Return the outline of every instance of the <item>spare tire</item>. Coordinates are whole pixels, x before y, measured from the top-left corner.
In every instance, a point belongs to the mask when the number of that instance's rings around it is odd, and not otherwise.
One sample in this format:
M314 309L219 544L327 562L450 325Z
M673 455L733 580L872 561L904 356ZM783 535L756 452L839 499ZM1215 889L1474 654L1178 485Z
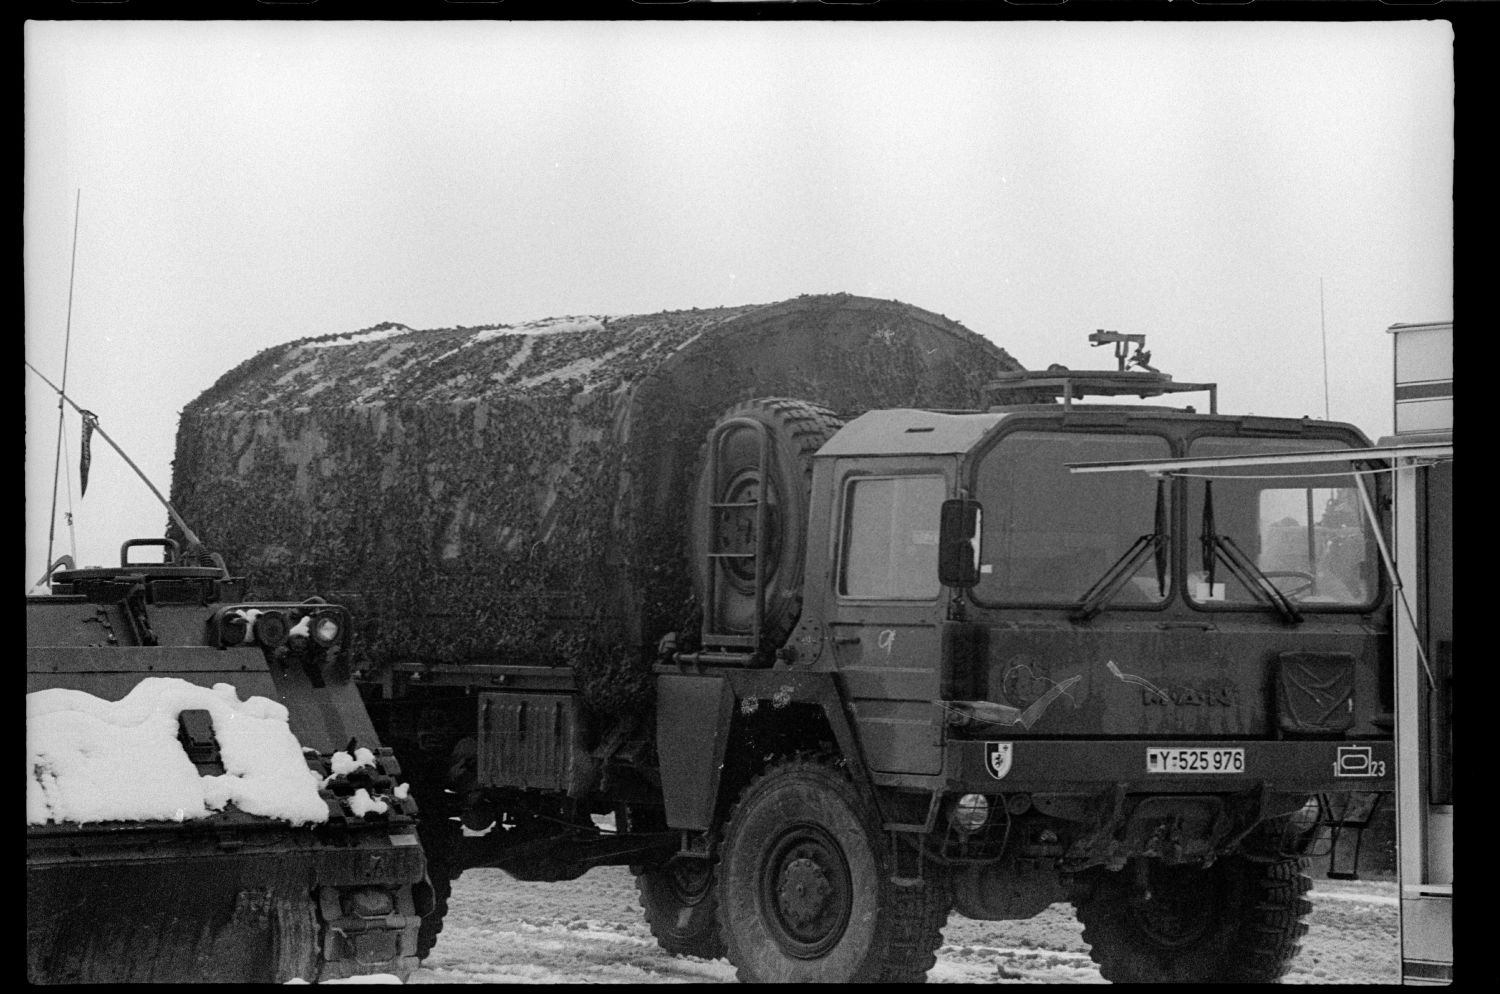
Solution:
M800 615L813 454L844 424L833 412L814 404L790 398L765 398L748 401L724 413L708 436L695 495L695 511L690 545L695 592L704 613L706 634L748 636L754 625L756 599L754 558L710 558L710 553L743 553L753 550L754 507L710 508L711 504L745 504L764 499L766 529L762 575L764 598L760 649L772 649L787 639ZM764 427L768 447L766 480L761 479L760 425Z

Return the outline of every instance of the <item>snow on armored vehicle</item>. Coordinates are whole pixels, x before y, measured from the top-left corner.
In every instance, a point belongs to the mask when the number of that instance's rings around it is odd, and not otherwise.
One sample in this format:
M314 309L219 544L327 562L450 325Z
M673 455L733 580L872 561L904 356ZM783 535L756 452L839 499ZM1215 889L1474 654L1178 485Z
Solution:
M404 977L416 968L420 915L433 906L410 801L390 749L382 747L349 677L349 617L344 608L315 599L296 603L250 600L216 555L181 554L169 538L126 541L118 567L53 568L50 595L27 596L27 977L33 983L318 981L380 972ZM164 546L165 561L139 561L141 546Z

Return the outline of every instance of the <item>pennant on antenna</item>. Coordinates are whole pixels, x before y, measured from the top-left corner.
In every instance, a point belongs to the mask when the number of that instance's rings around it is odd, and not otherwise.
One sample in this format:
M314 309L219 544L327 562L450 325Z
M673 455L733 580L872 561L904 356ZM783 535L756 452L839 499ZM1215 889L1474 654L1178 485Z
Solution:
M79 409L83 422L80 463L80 498L86 493L91 457L91 437L94 430L97 426L98 417L91 412Z

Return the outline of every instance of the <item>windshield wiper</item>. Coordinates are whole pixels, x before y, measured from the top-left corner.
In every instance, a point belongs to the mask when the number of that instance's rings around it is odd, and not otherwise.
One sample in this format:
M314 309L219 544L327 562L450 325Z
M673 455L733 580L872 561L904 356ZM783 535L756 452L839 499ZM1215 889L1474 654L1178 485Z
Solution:
M1216 563L1222 559L1234 578L1264 602L1274 607L1288 623L1300 623L1304 618L1292 602L1227 535L1218 535L1215 529L1212 495L1212 480L1205 480L1204 507L1201 538L1203 554L1203 565L1209 590L1213 589Z
M1166 481L1158 478L1154 529L1152 533L1140 536L1104 573L1082 597L1072 615L1075 620L1089 620L1101 611L1133 575L1149 554L1154 551L1159 596L1165 597L1167 556L1169 548L1169 535L1165 496Z

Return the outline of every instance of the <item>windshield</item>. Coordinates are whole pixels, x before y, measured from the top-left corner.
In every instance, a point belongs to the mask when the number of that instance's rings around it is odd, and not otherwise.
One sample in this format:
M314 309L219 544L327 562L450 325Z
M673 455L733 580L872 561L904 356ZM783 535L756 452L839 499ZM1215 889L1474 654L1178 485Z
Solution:
M1375 550L1348 460L1275 466L1202 469L1186 473L1188 525L1204 547L1190 550L1186 594L1202 607L1230 607L1261 603L1265 600L1210 551L1210 542L1228 540L1295 606L1303 610L1368 606L1377 593ZM1298 440L1203 437L1192 441L1187 455L1196 458L1309 451L1338 447L1328 440Z
M1116 564L1132 564L1131 548L1158 530L1158 483L1142 474L1073 475L1066 467L1070 463L1168 458L1172 453L1165 437L1129 434L1018 431L1002 437L986 455L978 470L976 497L984 507L981 576L973 594L980 603L1077 605ZM1169 575L1158 573L1158 556L1144 555L1108 599L1112 609L1160 604L1170 593ZM1162 488L1161 501L1170 501L1169 488ZM1161 517L1170 518L1170 506L1161 506Z

